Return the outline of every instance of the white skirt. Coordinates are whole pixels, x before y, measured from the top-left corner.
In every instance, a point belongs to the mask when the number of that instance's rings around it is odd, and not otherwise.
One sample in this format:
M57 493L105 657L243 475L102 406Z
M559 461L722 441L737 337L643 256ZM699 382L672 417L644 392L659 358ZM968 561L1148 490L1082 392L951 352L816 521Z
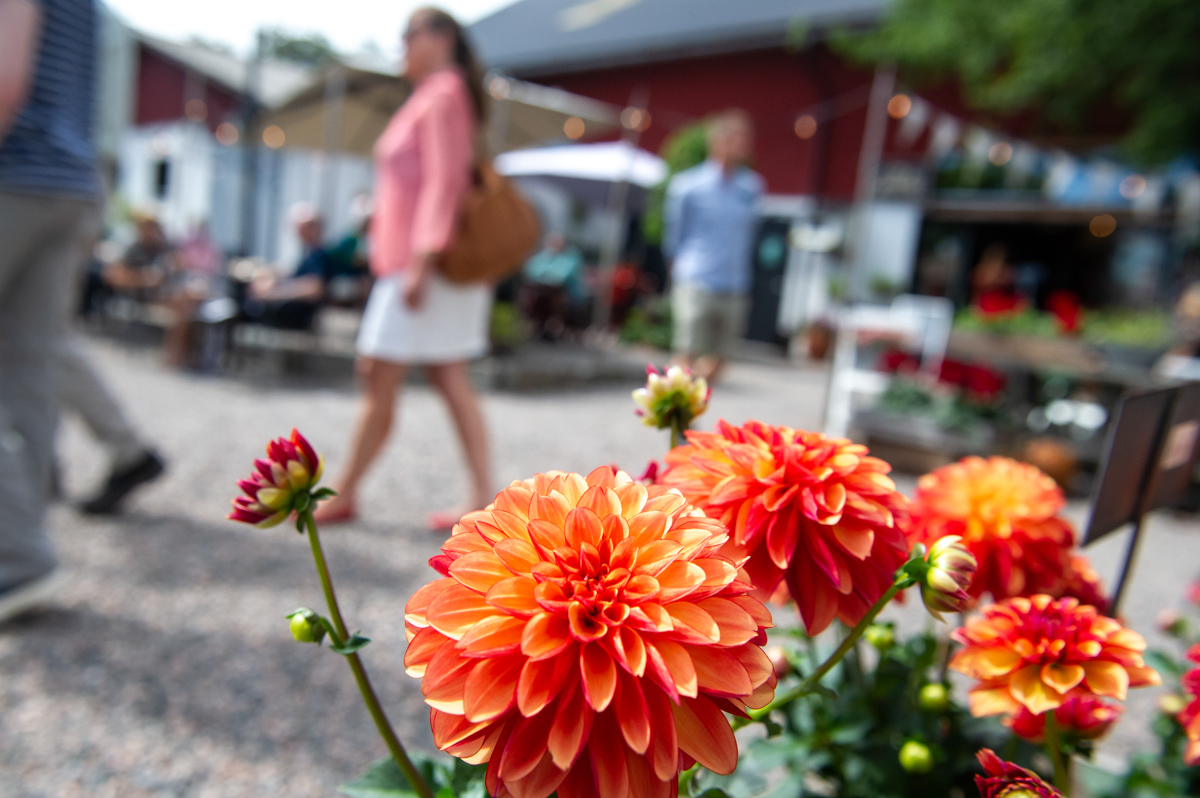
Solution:
M492 286L486 283L454 284L434 272L424 304L417 310L410 309L403 301L404 276L396 275L377 279L370 294L361 323L356 344L357 352L363 356L396 363L447 363L473 359L484 355L488 349Z

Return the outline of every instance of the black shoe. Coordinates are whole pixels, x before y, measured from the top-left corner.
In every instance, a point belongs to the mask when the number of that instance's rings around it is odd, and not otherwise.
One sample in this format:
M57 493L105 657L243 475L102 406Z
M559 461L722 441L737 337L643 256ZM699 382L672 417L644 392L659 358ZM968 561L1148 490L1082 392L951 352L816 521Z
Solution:
M125 497L138 486L158 478L165 471L165 463L153 452L147 451L143 456L129 466L112 473L100 493L80 505L81 511L88 514L104 515L118 513L120 504Z

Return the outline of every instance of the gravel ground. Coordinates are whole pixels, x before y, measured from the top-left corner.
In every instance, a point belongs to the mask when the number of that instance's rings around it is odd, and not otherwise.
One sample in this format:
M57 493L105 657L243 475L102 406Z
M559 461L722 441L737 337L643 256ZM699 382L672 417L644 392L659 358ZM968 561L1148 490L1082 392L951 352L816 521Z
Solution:
M344 663L328 652L291 642L284 614L305 603L321 610L320 590L304 540L284 527L262 532L223 521L237 478L243 476L268 439L299 426L337 471L357 405L352 385L257 384L243 380L168 373L146 351L91 341L94 358L139 424L170 460L168 475L136 496L120 519L90 519L59 505L49 519L71 582L58 605L0 627L0 796L328 796L384 753ZM402 405L401 428L365 487L363 520L323 535L348 622L376 640L363 656L400 735L422 748L431 745L417 684L403 673L403 605L410 594L434 575L425 563L440 541L421 526L426 511L456 504L466 486L446 412L427 387L410 387ZM585 471L608 462L636 471L665 448L665 434L640 426L632 416L627 384L567 392L485 395L502 482L552 468ZM819 428L825 372L779 365L737 364L715 394L710 416ZM1183 586L1197 574L1196 520L1162 514L1149 523L1143 556L1126 606L1132 625L1159 643L1152 623L1160 607L1179 605ZM59 444L67 495L83 495L105 474L104 456L75 420L67 419ZM1104 748L1114 758L1146 742L1143 722L1153 710L1154 691L1138 691L1127 718ZM1124 542L1116 535L1090 552L1103 575L1113 574ZM1070 510L1078 521L1084 508L1076 502Z

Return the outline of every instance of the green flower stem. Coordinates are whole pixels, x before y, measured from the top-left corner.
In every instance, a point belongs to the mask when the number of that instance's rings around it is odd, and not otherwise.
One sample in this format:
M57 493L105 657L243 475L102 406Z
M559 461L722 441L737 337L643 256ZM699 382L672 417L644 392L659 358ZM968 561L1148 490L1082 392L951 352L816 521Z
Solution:
M434 798L433 792L412 763L395 733L373 688L358 653L345 654L368 710L374 721L378 731L403 774L420 798ZM349 637L334 591L311 509L302 512L302 519L307 530L314 560L336 634L335 645L342 646Z
M1055 786L1066 798L1070 798L1071 790L1070 775L1063 757L1058 725L1055 716L1054 709L1044 713L1045 721L1045 744L1053 766Z
M844 639L835 652L813 672L796 686L782 695L777 697L766 707L748 711L749 718L734 718L733 727L736 731L751 722L761 720L775 710L788 705L797 699L811 692L820 680L847 655L885 606L902 590L912 585L908 578L903 578L893 584L880 598Z
M670 448L673 449L682 444L685 440L684 434L688 428L688 424L682 422L679 418L677 413L672 414L672 420L670 426Z

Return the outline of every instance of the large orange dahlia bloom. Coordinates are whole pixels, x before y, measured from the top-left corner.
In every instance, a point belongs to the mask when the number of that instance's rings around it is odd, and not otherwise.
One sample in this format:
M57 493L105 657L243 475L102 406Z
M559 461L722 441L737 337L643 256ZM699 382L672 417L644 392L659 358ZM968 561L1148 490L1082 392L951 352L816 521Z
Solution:
M1067 575L1071 573L1070 550L1075 541L1072 527L1057 515L1065 506L1065 497L1053 479L1033 466L1003 457L982 458L973 456L938 469L921 477L913 500L908 535L911 542L929 545L946 535L957 535L976 557L978 568L967 592L975 599L988 592L996 600L1037 593L1061 596L1067 589Z
M559 798L659 798L676 795L678 773L695 762L721 774L737 766L737 745L724 711L738 713L770 703L776 681L770 660L761 648L772 617L740 575L739 562L717 552L728 538L722 526L688 504L676 490L638 484L625 474L604 466L586 477L553 471L510 486L488 508L464 517L431 565L445 576L416 592L405 609L410 640L405 662L409 674L420 677L437 747L472 763L488 762L486 783L491 795L542 798L556 791Z
M907 499L896 491L887 462L869 456L867 447L813 433L751 421L738 428L720 420L714 432L687 432L688 444L669 451L660 483L679 489L687 499L727 526L733 536L723 553L734 559L748 558L745 569L763 597L794 599L810 635L824 630L835 617L853 626L893 584L895 571L907 561L908 547L901 527L907 513Z
M1124 700L1128 688L1162 683L1156 671L1146 666L1140 653L1146 649L1142 636L1072 598L1054 599L1046 595L1019 597L984 607L981 615L953 633L953 638L965 647L954 656L950 667L980 681L969 693L972 715L1017 714L1022 707L1036 715L1061 707L1075 689Z

